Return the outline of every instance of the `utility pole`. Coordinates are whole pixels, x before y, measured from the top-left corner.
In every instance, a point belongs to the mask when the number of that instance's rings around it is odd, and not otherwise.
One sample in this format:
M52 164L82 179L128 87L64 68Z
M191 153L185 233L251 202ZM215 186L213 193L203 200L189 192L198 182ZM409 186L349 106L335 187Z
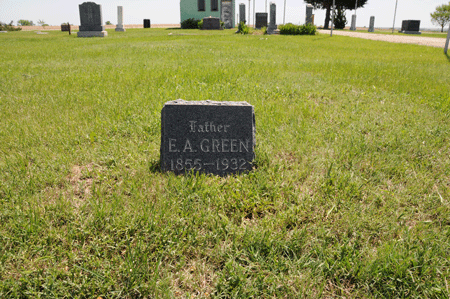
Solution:
M249 2L248 7L248 19L247 26L250 26L250 15L251 17L250 12L250 4L251 2L250 1L252 0L248 0L248 4Z
M284 11L283 20L283 24L285 24L285 20L286 8L286 0L284 0Z
M332 38L334 24L335 14L335 0L333 0L333 8L332 6L333 12L332 16L331 31L330 35Z
M267 14L267 0L265 2L265 11Z
M398 0L396 0L395 10L394 14L394 18L392 30L392 33L394 33L395 21L397 9Z
M254 27L256 30L256 16L255 5L255 1L257 0L253 0L253 6L254 20Z

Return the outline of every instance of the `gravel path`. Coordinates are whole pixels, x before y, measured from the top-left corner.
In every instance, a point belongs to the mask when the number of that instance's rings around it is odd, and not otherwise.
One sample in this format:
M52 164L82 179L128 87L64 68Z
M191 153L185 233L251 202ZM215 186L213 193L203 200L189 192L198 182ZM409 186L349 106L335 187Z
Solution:
M445 38L422 37L419 35L397 35L379 34L369 33L353 32L345 31L333 30L333 35L341 35L360 38L367 39L383 41L398 43L405 43L422 45L436 47L440 48L444 48L446 40ZM319 33L326 34L330 35L330 30L320 30Z

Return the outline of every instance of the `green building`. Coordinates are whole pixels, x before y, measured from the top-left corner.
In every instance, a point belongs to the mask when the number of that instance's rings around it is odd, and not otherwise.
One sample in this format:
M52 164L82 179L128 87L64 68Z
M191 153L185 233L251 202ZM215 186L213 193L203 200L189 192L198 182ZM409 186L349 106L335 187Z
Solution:
M181 22L189 18L202 19L205 17L216 17L221 19L225 24L225 28L233 28L235 24L235 0L180 0L180 16Z

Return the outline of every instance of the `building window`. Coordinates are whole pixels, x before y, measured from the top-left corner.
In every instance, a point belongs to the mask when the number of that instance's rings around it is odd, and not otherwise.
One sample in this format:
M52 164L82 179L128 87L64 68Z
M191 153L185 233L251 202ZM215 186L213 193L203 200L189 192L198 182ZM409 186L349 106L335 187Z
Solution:
M211 11L218 11L218 0L211 0Z
M205 11L205 0L198 0L198 11Z

